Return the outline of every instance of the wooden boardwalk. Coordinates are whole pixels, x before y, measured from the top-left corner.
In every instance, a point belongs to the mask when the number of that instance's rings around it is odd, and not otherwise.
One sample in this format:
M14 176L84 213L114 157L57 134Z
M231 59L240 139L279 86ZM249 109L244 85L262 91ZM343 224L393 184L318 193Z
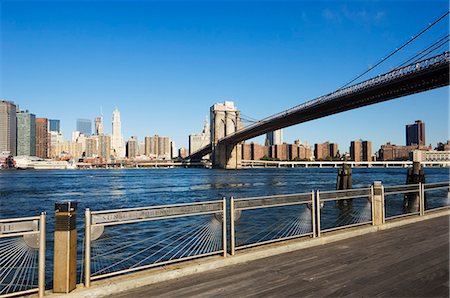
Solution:
M112 297L326 297L339 297L343 296L360 297L449 297L449 218L444 216L392 229L373 233L341 241L249 262L136 289Z

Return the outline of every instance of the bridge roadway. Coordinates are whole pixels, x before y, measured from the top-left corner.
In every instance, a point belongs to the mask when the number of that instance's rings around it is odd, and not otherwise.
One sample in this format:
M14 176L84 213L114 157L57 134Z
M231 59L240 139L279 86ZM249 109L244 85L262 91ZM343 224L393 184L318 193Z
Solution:
M449 297L449 216L442 216L436 218L364 235L332 243L283 254L177 279L132 290L112 296L111 298L130 297L279 297L308 297L341 296L368 297L378 296L387 297Z

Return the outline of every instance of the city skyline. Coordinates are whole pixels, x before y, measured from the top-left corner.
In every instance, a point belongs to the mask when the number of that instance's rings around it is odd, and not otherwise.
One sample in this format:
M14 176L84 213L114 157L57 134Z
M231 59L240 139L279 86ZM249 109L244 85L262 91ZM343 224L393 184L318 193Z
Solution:
M101 114L101 107L106 107L103 114L110 115L116 105L121 111L123 140L135 135L140 140L155 134L171 136L178 148L188 146L188 135L198 133L210 105L225 100L234 101L242 113L256 119L260 119L336 89L418 32L448 9L448 2L435 0L431 5L419 10L414 2L409 7L396 3L381 2L333 3L221 3L187 4L179 3L171 10L167 4L145 2L132 4L112 3L4 3L2 13L3 61L0 97L14 102L39 117L61 120L61 129L65 138L69 138L77 118L88 118L92 121ZM427 123L427 145L448 140L448 87L438 89L347 112L287 128L283 132L285 141L290 143L299 138L312 144L328 141L344 145L358 139L371 139L376 149L385 143L404 144L404 125L419 119ZM369 77L390 69L416 49L412 48L397 60L390 61L381 69L371 73ZM439 26L418 48L442 34ZM64 35L76 34L75 41L68 41ZM168 22L166 17L180 17L178 21ZM99 7L104 9L102 15L94 13ZM264 135L255 141L264 144ZM107 46L113 41L117 46L112 49ZM29 61L36 54L39 61ZM74 46L80 52L74 52L69 46ZM137 51L130 55L131 45ZM75 107L63 102L78 103ZM121 14L123 8L130 16ZM76 23L82 15L84 22ZM55 79L58 85L48 83ZM106 124L105 133L111 128Z

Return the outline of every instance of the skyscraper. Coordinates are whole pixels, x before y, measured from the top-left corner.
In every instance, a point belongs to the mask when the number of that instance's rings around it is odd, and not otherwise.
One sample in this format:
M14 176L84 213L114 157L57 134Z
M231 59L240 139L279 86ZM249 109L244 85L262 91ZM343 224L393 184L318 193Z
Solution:
M90 136L92 133L92 121L89 119L77 119L77 131L81 132L82 133L86 136Z
M202 133L198 134L193 134L189 135L189 154L191 154L205 146L209 144L210 142L210 129L209 124L207 120L205 120L204 127ZM210 157L205 157L205 159L209 158Z
M48 152L49 154L48 146L49 148L48 127L48 119L46 118L36 118L36 156L43 158L48 158Z
M171 159L172 155L172 142L169 137L161 137L157 135L155 135L151 137L145 137L145 155L149 157L160 159Z
M2 100L0 100L0 153L4 151L9 151L12 156L17 154L16 144L17 140L16 119L16 106L13 102Z
M99 116L95 118L95 135L102 135L104 133L103 128L103 117L101 116Z
M34 114L32 114L27 111L18 111L17 114L17 155L36 156L36 118Z
M279 145L283 144L283 136L282 129L280 129L267 133L266 136L265 146Z
M421 146L420 145L424 146L426 141L425 140L425 123L420 120L418 120L413 124L406 125L406 146L417 145Z
M101 135L97 138L99 139L98 148L98 156L105 160L106 162L110 161L111 145L111 137L108 135Z
M120 113L118 109L117 108L113 111L112 118L112 132L111 143L111 147L114 151L116 157L121 158L125 157L125 151L123 137L121 131L121 126Z
M60 130L60 120L56 120L50 119L49 122L49 131L52 132L58 132L59 134Z
M138 142L137 137L132 136L128 141L127 143L126 154L127 158L135 158L138 154Z

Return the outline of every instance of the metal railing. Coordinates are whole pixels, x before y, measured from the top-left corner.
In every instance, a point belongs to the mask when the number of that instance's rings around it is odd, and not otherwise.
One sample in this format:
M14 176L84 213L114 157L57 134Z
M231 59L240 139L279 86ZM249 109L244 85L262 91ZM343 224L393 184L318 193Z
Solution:
M222 200L146 207L99 211L91 211L87 208L85 215L86 219L84 261L84 276L85 286L89 287L92 280L108 277L172 263L221 253L226 256L227 247L226 220L226 201L224 197Z
M242 249L264 244L311 235L315 235L315 223L313 219L315 206L314 199L314 192L311 193L245 198L238 199L231 197L230 202L230 246L231 254L234 255L236 250ZM263 228L258 230L254 225L247 231L240 231L237 227L238 221L243 221L244 217L246 211L253 210L259 211L267 208L271 208L271 212L267 215L260 212L248 217L252 222L262 220L266 223L259 225ZM279 216L277 216L275 209L278 209ZM250 226L247 224L243 226Z
M431 183L422 184L422 188L421 192L423 197L425 201L423 205L424 205L424 213L444 209L450 209L450 181L445 182ZM430 192L433 192L433 196L430 195Z
M424 200L423 198L422 183L416 184L411 184L395 186L385 186L383 190L385 201L385 219L390 220L403 217L417 215L423 215L423 204ZM407 206L407 199L408 195L413 201L413 197L417 197L417 205ZM402 212L392 214L392 210L402 210Z
M0 219L0 297L9 297L34 293L38 293L39 297L43 297L45 289L45 275L46 229L46 214L42 212L40 216L19 218L5 219Z
M372 223L372 209L373 187L368 188L352 189L347 190L329 191L316 191L316 210L317 232L317 236L320 236L322 232L328 232L345 228L368 224ZM329 203L333 201L335 202L334 206ZM325 219L328 224L325 224Z

